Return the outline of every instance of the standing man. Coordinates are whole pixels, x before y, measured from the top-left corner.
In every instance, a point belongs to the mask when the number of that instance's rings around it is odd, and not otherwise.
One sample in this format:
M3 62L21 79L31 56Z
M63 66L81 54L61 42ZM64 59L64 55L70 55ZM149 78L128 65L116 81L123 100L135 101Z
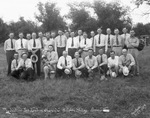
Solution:
M110 51L110 57L108 59L108 66L109 70L108 73L109 71L108 76L109 74L112 78L112 73L115 73L116 77L118 76L119 66L119 57L117 56L115 56L115 51L111 50L113 51Z
M103 49L99 49L99 54L96 56L98 64L98 68L101 76L101 80L108 79L106 78L107 68L107 56L108 55L104 54L103 50L104 51Z
M27 46L28 48L28 44L31 38L31 34L28 33L26 36L27 40ZM32 54L33 53L28 50L28 58L30 58L30 57Z
M91 31L91 36L92 44L92 48L95 54L95 35L94 31Z
M71 56L69 56L67 51L63 51L63 56L60 57L57 64L57 68L58 68L57 72L59 77L62 77L64 75L70 75L71 73L72 64L72 60Z
M29 42L28 47L28 51L29 49L32 53L34 56L34 54L37 55L38 59L39 60L35 63L33 63L33 67L35 71L35 65L36 63L37 75L40 76L41 72L41 50L40 52L41 47L41 43L39 39L36 39L36 33L33 32L32 34L32 38Z
M84 60L87 55L88 57L88 51L91 47L92 49L92 40L88 38L87 39L87 34L85 31L83 34L83 37L80 42L80 49L82 49L83 50L81 54L81 56L83 59Z
M20 53L19 54L19 58L21 58L21 54L24 52L25 52L29 51L27 50L28 48L28 42L27 44L28 41L22 37L24 37L24 36L22 32L19 33L19 38L20 39L16 40L15 44L15 48L16 52Z
M124 40L123 39L119 34L119 30L117 29L114 30L115 36L113 38L112 43L113 47L113 51L114 50L116 55L119 56L122 54L122 49L124 45Z
M44 55L46 59L42 60L44 61L44 67L43 70L44 68L45 81L48 77L49 79L49 72L51 74L55 74L56 72L56 68L58 60L58 56L57 52L54 51L54 49L53 45L49 45L49 47L48 45L49 49L47 53L45 54L47 55Z
M129 31L125 28L122 29L123 34L121 35L124 41L125 42L126 42L126 39L130 37L130 34L126 32ZM125 43L123 49L124 48L127 49L127 47Z
M13 39L14 37L14 33L10 33L9 35L9 39L7 39L4 43L4 50L6 54L6 56L8 67L7 74L8 76L11 72L11 63L13 59L15 51L15 39Z
M62 56L63 51L67 48L66 47L67 39L65 35L63 35L63 33L60 29L58 32L59 35L55 38L55 50L58 54L58 57Z
M73 68L72 68L74 72L76 78L80 78L81 75L88 73L85 71L85 65L83 59L79 57L79 55L80 57L79 52L75 52L74 56L75 58L74 57L72 64L73 62ZM85 72L86 72L87 73L85 73Z
M76 36L76 38L79 42L79 45L83 37L82 32L82 30L78 30L78 36ZM79 53L81 57L82 50L79 46Z
M51 45L55 46L55 42L54 39L51 38L51 36L50 32L47 32L46 35L46 37L44 41L44 52L47 52L49 50L48 46Z
M125 67L129 69L128 70L131 74L133 76L135 62L134 57L130 54L128 53L127 49L123 49L122 52L123 55L120 56L119 61L119 68L120 66L119 72L124 74L124 69ZM128 74L124 76L126 76L129 74L127 73Z
M139 44L139 40L136 36L135 38L135 34L134 30L131 30L130 32L130 36L131 37L127 38L126 43L127 49L128 47L128 51L131 55L132 53L133 58L134 57L136 65L136 70L135 71L136 73L134 74L139 75L139 65L138 58L139 52L137 48Z
M74 32L71 32L70 36L71 34L71 37L67 40L66 51L68 51L68 55L70 55L73 59L74 57L74 55L77 50L79 47L79 43L78 39L75 39L77 38L73 36L75 35Z
M87 76L88 76L90 80L93 79L95 72L99 71L98 70L97 66L98 68L98 65L97 60L95 56L93 54L93 49L89 49L88 51L88 55L89 56L85 57L85 61L86 71L88 72Z
M99 52L99 49L103 49L105 52L105 42L106 42L105 38L106 38L104 34L102 34L102 30L103 29L99 28L97 30L98 33L95 37L95 44L96 50L95 51L97 56Z
M107 33L106 37L105 50L105 54L106 52L108 59L110 56L110 52L112 49L112 41L114 36L111 34L111 29L109 28L108 27L106 31Z
M38 39L40 40L41 44L41 49L43 50L45 45L44 44L44 40L46 40L46 38L44 37L42 32L39 32L38 35L39 38Z

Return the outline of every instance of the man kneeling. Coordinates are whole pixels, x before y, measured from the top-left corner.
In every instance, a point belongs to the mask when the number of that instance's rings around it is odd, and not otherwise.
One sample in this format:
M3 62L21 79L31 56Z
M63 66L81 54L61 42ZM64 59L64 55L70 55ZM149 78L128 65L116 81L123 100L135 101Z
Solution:
M71 72L72 64L72 57L68 55L68 52L67 51L63 51L63 56L60 57L57 64L57 68L58 68L57 72L59 77L62 77L64 75L70 75L72 71Z
M132 55L127 52L127 49L123 49L122 52L123 55L120 56L119 61L119 67L120 67L119 71L121 74L122 72L124 76L128 76L129 72L132 77L133 75L134 69L135 61Z
M43 60L43 66L44 66L43 70L44 68L45 80L48 78L49 78L49 74L50 72L50 77L51 79L55 77L56 67L58 60L58 56L57 52L55 52L53 48L54 48L53 45L49 45L48 48L50 49L46 52L45 56L44 54L42 58Z
M73 70L76 78L81 78L79 77L85 73L85 71L84 73L85 69L85 65L83 59L78 56L80 56L79 52L75 52L75 56L74 54L75 58L73 60Z
M28 56L29 55L25 52L23 52L21 56L21 58L15 72L11 75L14 77L17 77L13 75L17 75L19 79L32 80L33 80L34 72L31 59L27 58Z

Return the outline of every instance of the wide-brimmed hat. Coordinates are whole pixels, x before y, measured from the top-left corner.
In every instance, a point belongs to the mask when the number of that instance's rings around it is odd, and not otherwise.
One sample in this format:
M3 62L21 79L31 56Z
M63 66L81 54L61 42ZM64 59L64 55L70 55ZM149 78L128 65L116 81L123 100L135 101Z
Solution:
M78 70L76 70L75 73L75 77L77 77L77 78L81 76L82 72Z
M65 69L64 71L66 75L67 73L67 75L72 73L71 69Z
M128 67L124 66L123 69L123 74L124 76L128 76L129 72L129 71Z

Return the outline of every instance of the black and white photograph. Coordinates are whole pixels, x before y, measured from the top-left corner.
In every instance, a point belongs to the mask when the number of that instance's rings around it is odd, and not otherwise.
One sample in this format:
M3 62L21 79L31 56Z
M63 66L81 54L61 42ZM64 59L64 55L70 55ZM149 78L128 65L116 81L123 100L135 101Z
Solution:
M0 118L150 118L150 0L1 0L0 3Z

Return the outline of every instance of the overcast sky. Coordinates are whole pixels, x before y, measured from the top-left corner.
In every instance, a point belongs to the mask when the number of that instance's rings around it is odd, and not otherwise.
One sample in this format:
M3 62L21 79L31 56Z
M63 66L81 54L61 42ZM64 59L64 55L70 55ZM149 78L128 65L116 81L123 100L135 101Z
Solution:
M49 0L0 0L0 16L4 21L9 23L11 21L18 21L18 18L22 16L26 19L35 21L34 14L37 13L38 13L37 7L37 3L40 2L44 3ZM142 14L143 12L148 10L148 7L145 5L144 5L139 8L131 12L131 16L133 20L134 23L140 22L147 23L150 21L150 17L143 17ZM59 4L56 5L60 8L60 11L61 15L64 15L68 13L69 9L67 6L67 2L68 3L76 1L88 1L92 3L95 0L51 0L49 1L54 1ZM132 3L130 2L133 0L119 0L123 5L127 5L131 7L131 9L135 8L135 5ZM117 0L105 0L106 2L115 1Z

